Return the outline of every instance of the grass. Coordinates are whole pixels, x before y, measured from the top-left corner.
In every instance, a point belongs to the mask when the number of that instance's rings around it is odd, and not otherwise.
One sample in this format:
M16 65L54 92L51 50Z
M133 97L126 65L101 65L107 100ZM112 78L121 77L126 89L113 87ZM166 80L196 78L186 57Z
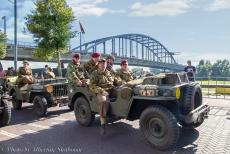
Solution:
M218 84L230 85L230 81L220 81L208 80L210 81L206 80L203 80L199 81L195 81L202 85L205 84L215 84L213 85Z

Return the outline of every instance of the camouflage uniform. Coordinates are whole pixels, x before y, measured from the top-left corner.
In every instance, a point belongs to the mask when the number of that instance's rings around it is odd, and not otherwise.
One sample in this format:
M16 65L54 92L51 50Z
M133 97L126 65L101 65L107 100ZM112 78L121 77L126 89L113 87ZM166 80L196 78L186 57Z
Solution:
M70 83L76 86L80 86L76 83L85 79L84 70L79 63L75 64L73 61L69 63L67 67L67 78Z
M95 62L91 59L91 60L88 61L88 62L84 64L84 68L87 74L87 78L90 78L91 74L92 76L93 70L94 72L97 68L97 66Z
M112 67L107 67L107 69L113 76L117 76L117 74Z
M46 75L46 77L44 78L49 79L54 79L55 77L55 76L54 72L47 72Z
M125 70L125 71L120 69L117 73L117 74L123 81L128 82L135 79L135 78L132 73L133 72L129 70Z
M99 105L99 110L101 125L105 124L106 122L106 116L108 109L108 95L103 95L104 92L110 93L114 90L115 86L121 85L121 80L118 79L111 74L110 71L106 70L105 71L97 70L95 71L94 71L91 77L90 81L90 85L89 87L91 92L95 93L97 96L98 101Z
M32 71L30 68L27 70L23 67L20 67L18 71L18 76L17 83L20 85L31 83L33 82Z

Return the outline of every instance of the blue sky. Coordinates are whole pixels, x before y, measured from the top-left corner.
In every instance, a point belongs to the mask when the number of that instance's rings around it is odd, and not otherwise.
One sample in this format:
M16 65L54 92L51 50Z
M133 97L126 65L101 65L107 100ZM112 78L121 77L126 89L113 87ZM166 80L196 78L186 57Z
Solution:
M196 64L201 59L209 59L212 61L219 59L230 59L230 0L67 0L67 2L73 9L76 18L80 20L85 29L86 33L84 37L86 42L95 39L118 34L131 33L137 33L149 35L162 43L172 52L178 52L181 54L174 57L181 63L185 63L187 59L191 59ZM18 0L18 11L19 17L18 22L19 28L18 39L21 41L25 41L29 42L33 41L31 35L21 33L24 26L24 18L34 7L31 0ZM0 0L1 4L0 9L0 16L7 16L7 33L9 39L13 39L13 6L8 0ZM72 47L75 47L79 45L79 40L76 38L71 41ZM74 30L79 30L78 24L74 22ZM3 22L1 19L0 25L1 29L3 26Z

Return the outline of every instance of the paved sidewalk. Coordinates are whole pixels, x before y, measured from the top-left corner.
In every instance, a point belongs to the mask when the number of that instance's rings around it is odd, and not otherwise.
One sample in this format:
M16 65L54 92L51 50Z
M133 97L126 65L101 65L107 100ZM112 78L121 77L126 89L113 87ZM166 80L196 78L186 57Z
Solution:
M208 98L203 98L203 102L206 103L208 103L208 105L218 107L230 108L230 100L228 99L222 99Z

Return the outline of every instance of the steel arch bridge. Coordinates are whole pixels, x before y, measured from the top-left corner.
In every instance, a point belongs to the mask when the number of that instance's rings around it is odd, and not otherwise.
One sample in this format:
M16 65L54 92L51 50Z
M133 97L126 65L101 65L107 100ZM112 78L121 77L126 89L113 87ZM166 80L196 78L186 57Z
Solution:
M83 44L82 45L72 49L71 52L79 52L82 54L88 54L94 52L99 52L105 56L110 54L115 55L116 59L115 63L118 64L119 63L121 59L128 59L129 61L129 65L138 66L142 66L156 68L174 70L180 71L183 70L184 66L177 63L173 56L175 54L169 51L165 46L155 39L146 35L140 34L121 34L123 35L118 35L94 40Z

